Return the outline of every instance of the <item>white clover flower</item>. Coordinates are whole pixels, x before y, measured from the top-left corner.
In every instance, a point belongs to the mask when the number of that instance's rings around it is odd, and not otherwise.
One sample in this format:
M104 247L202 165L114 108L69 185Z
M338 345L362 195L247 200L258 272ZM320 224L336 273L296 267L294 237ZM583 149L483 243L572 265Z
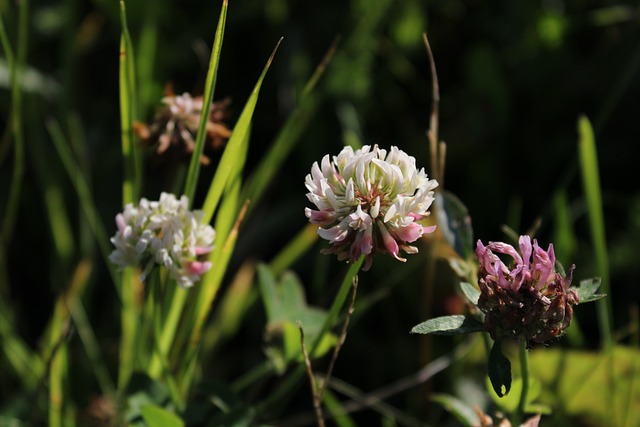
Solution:
M183 195L179 200L172 194L162 193L159 201L149 201L145 198L141 199L139 205L127 204L123 212L116 215L117 233L110 239L116 248L109 256L110 261L122 268L130 266L143 266L142 281L156 265L161 265L168 269L171 278L183 287L189 287L199 280L203 274L211 268L211 263L200 259L212 250L216 232L210 225L201 223L202 211L188 211L188 199Z
M423 227L418 221L429 215L428 210L434 199L433 191L438 185L437 180L429 180L423 168L417 171L415 158L392 146L389 152L376 146L365 146L355 151L347 145L332 162L329 155L324 156L320 165L316 161L306 179L307 197L318 209L305 208L305 213L311 223L321 225L317 233L333 245L322 253L336 253L339 259L354 262L361 256L366 256L365 270L369 269L376 251L386 252L402 262L407 261L399 255L400 249L409 254L417 253L419 249L408 244L435 230L435 226Z

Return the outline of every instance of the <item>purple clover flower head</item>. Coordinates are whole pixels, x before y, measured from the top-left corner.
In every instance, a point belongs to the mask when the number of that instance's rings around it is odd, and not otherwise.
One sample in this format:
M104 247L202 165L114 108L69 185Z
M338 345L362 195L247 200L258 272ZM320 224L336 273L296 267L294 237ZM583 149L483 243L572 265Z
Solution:
M162 193L159 201L150 201L144 198L140 201L139 205L127 204L123 212L116 215L117 233L110 239L115 248L109 257L110 261L122 268L140 265L143 269L141 280L145 280L152 269L159 265L168 269L171 278L184 288L192 286L211 268L211 262L201 259L212 250L216 232L210 225L201 223L202 211L188 211L188 200L185 195L178 199L172 194Z
M348 146L332 159L326 154L319 165L316 161L306 178L307 198L317 209L305 208L305 214L311 223L319 225L318 234L332 245L322 253L335 253L341 261L356 262L361 256L365 256L365 271L371 267L374 252L385 252L402 262L407 261L400 256L400 250L409 254L418 253L417 247L409 245L424 235L435 231L435 226L424 226L418 222L430 214L428 210L434 199L434 190L438 185L437 180L429 180L423 168L417 171L415 158L394 146L387 152L376 145L363 147L355 151Z
M525 235L519 238L519 251L510 245L500 242L491 242L486 246L479 240L476 247L476 253L479 263L478 281L481 293L477 306L485 313L484 327L494 339L524 337L528 343L534 342L543 344L561 335L570 324L573 312L573 306L579 302L578 294L570 287L574 265L564 277L556 271L556 259L552 243L545 251L536 241ZM505 264L499 255L511 261Z

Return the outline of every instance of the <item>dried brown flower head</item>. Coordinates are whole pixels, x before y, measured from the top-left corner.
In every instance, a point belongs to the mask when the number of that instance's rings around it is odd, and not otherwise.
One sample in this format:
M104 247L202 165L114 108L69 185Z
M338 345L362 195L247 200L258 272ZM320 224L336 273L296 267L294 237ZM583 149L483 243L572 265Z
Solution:
M159 155L164 153L171 149L176 149L185 153L192 153L195 147L195 139L197 134L204 101L201 96L193 97L186 92L181 95L175 95L169 90L166 96L162 98L162 105L157 112L152 123L148 125L140 122L134 122L134 132L142 141L146 145L155 147L155 152ZM227 111L230 101L226 99L221 101L212 103L206 129L206 146L215 149L221 148L232 133L222 121L227 118ZM203 154L200 161L204 164L210 164L210 159Z

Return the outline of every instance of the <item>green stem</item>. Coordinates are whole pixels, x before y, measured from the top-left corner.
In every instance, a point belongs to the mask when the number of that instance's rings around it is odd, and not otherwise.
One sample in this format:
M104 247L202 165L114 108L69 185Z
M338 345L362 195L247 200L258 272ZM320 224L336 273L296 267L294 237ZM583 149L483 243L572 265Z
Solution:
M174 292L169 292L170 304L170 308L165 322L163 326L157 347L159 351L154 352L149 367L148 374L153 378L157 378L162 372L162 360L159 358L165 358L169 353L170 348L174 340L183 309L187 300L188 292L183 289L178 289L178 285L173 282Z
M313 359L325 334L335 322L341 309L345 302L351 288L354 277L358 274L365 257L360 257L360 259L352 264L344 278L337 295L335 298L320 332L310 348L309 355L310 359ZM282 400L300 380L305 374L306 367L304 363L300 363L292 374L264 401L257 405L256 410L259 413L270 407L274 404Z
M274 367L270 360L267 360L262 363L256 366L234 381L231 385L232 390L237 393L242 391L260 379L274 371Z
M135 288L137 281L136 275L138 274L136 270L132 268L127 268L122 272L119 290L121 305L120 317L121 321L121 337L119 357L118 380L118 388L120 391L124 390L134 370L135 352L136 347L135 344L137 329L138 316L136 308L135 296L136 290Z
M526 340L523 339L519 341L519 353L522 383L522 389L515 419L514 420L514 425L519 426L525 414L528 390L529 386L529 366L528 351L526 345Z

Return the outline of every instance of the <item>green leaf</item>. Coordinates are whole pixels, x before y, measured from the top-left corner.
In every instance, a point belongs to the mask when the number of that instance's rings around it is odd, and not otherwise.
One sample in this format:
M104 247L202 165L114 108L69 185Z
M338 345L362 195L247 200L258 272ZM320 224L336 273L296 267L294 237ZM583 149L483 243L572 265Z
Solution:
M530 370L536 373L536 378L541 382L543 392L540 398L540 403L562 408L562 412L556 414L558 418L556 425L571 425L570 420L582 419L584 425L603 426L615 425L624 426L635 426L640 418L640 350L634 346L616 345L611 352L603 350L593 351L553 348L530 352ZM611 383L615 384L612 390L611 400L605 394L609 389ZM611 413L616 414L617 422L612 421ZM612 366L612 374L607 368L609 362Z
M479 290L472 285L466 282L460 282L459 284L461 289L464 294L469 300L469 301L475 305L477 306L480 295L481 294Z
M153 381L149 376L139 372L134 372L131 377L125 391L127 410L125 414L127 424L133 424L141 422L142 412L142 408L149 405L158 406L165 406L169 401L169 394L167 390L161 383Z
M477 425L479 421L478 416L473 409L468 404L453 396L445 394L440 394L436 393L431 395L431 400L442 405L445 409L456 417L456 419L465 426L471 427Z
M480 332L484 330L482 323L471 317L462 315L451 315L430 319L413 327L411 333L424 334L451 335L466 334L469 333Z
M284 369L289 361L296 359L301 360L302 353L298 323L303 325L305 344L310 350L310 344L315 342L319 337L327 317L326 311L308 305L303 287L298 278L292 272L285 272L278 282L267 265L261 264L257 268L260 289L267 316L266 335L269 346L266 352L276 367L280 370ZM326 334L321 340L314 356L319 357L331 348L336 342L336 337L332 334Z
M502 354L500 341L495 341L490 353L488 363L488 373L493 389L498 396L502 397L508 394L511 388L512 379L511 376L511 364L508 358Z
M173 413L154 405L146 405L140 408L142 416L148 427L184 427L184 422L180 418Z
M577 287L571 287L578 293L579 299L579 303L584 303L598 300L606 296L605 294L596 294L596 292L600 286L601 282L601 278L592 278L590 279L582 280Z

